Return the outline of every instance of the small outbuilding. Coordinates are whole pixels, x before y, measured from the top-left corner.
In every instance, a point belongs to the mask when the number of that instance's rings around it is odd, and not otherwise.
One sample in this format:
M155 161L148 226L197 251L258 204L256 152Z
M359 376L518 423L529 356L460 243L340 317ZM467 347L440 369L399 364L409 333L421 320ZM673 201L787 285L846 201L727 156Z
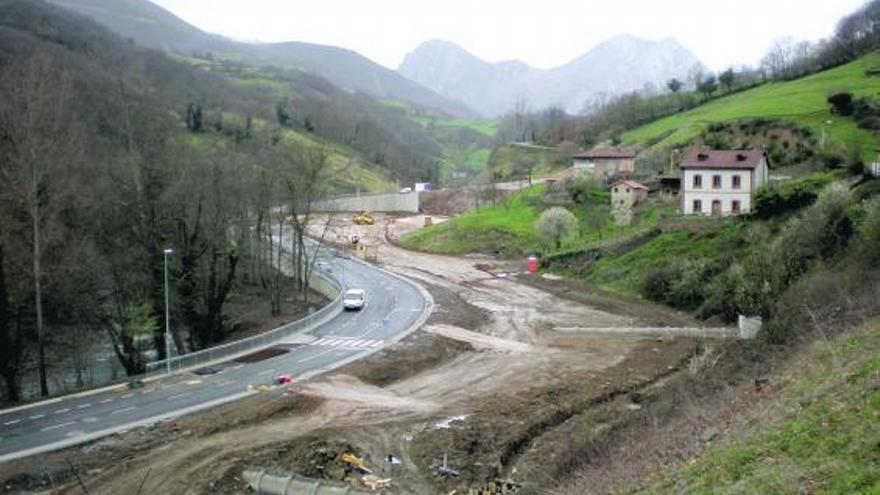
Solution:
M648 187L634 180L624 180L616 183L611 186L611 199L613 208L629 208L647 199L649 191Z

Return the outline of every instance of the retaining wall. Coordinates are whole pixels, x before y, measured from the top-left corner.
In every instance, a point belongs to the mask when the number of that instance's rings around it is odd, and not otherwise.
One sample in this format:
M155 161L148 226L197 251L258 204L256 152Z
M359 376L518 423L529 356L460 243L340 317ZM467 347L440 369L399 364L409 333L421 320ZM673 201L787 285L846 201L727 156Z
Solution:
M415 192L407 193L369 194L363 194L356 196L346 196L318 202L313 207L314 211L327 212L356 212L360 211L381 212L397 212L418 213L420 206L420 194Z

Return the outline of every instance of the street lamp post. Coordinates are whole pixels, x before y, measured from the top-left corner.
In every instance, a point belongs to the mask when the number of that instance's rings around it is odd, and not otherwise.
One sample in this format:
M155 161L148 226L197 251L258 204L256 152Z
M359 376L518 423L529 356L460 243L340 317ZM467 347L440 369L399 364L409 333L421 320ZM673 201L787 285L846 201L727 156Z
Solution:
M827 120L822 123L821 128L821 130L820 149L824 151L825 147L826 135L826 126L830 126L833 122L831 120Z
M170 323L169 291L168 276L168 259L169 255L173 254L173 249L167 247L164 251L164 270L165 292L165 312L166 320L165 339L166 361L166 370L169 375L171 372L171 346Z

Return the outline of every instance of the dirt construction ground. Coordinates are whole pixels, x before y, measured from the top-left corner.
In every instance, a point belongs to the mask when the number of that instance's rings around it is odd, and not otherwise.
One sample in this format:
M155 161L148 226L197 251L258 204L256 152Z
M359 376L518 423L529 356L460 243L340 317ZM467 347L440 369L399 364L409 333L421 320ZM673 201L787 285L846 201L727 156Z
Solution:
M115 436L84 446L0 466L0 492L85 493L78 478L90 494L136 494L142 482L144 494L248 494L242 471L253 468L358 484L361 477L338 459L343 452L358 454L381 477L393 480L389 493L439 494L466 493L495 479L509 479L521 485L520 493L536 493L566 474L570 456L610 424L605 416L587 420L594 409L610 405L624 414L639 407L634 397L684 366L693 354L697 342L688 339L601 337L556 328L642 326L686 326L693 323L684 315L635 301L589 292L563 281L523 274L524 262L503 262L487 257L445 257L403 250L392 242L402 231L422 225L423 217L393 218L379 215L374 226L354 226L348 217L333 218L328 239L342 241L356 233L362 245L378 246L378 264L422 283L434 296L437 308L425 326L401 342L365 359L296 387L293 393L268 392L199 414ZM437 473L444 455L458 476L442 476ZM397 462L387 463L389 453Z

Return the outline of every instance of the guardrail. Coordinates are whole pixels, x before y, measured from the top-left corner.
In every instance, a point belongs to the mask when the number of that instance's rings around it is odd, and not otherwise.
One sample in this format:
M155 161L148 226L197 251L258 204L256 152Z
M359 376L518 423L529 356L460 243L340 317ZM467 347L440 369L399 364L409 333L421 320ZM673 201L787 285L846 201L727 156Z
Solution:
M206 365L218 361L231 359L269 346L298 333L304 332L327 322L341 312L343 293L341 282L315 270L312 275L311 287L331 299L330 303L315 312L304 317L267 332L225 344L175 357L170 358L172 372L201 365ZM149 377L166 373L167 369L166 360L148 362L145 377Z

